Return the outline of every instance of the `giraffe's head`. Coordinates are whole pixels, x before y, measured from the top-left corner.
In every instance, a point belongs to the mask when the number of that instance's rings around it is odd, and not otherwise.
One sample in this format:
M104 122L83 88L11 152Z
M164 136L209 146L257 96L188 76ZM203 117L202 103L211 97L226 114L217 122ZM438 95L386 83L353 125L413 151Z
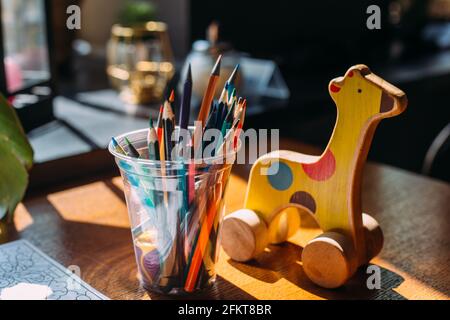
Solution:
M403 112L407 105L407 98L404 92L372 73L366 65L355 65L348 70L344 76L332 80L329 85L329 91L332 98L335 102L340 114L345 114L354 113L354 118L363 121L376 118L379 119L395 116Z

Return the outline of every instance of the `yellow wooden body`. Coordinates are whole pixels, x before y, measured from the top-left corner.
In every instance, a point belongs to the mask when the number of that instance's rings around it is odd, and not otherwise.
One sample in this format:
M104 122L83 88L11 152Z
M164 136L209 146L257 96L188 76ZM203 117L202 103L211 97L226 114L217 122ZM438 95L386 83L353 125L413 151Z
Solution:
M260 158L254 165L251 172L245 202L245 208L253 210L269 225L272 230L270 237L271 242L279 242L284 240L280 233L288 237L297 227L291 228L289 232L276 230L286 229L286 222L296 226L299 218L292 215L286 221L282 222L277 214L286 208L294 206L304 209L314 217L323 231L338 231L352 239L357 253L359 264L366 259L362 225L361 192L361 173L376 126L381 119L399 114L406 108L406 97L402 91L394 87L375 75L365 65L358 65L349 69L345 76L332 80L329 85L329 92L337 107L338 114L336 124L330 142L321 156L313 156L287 151L275 151ZM282 166L287 165L291 172L292 182L287 188L282 176L278 179L283 188L275 188L270 182L271 166L279 162ZM295 192L307 193L314 201L314 205L305 206L291 201Z

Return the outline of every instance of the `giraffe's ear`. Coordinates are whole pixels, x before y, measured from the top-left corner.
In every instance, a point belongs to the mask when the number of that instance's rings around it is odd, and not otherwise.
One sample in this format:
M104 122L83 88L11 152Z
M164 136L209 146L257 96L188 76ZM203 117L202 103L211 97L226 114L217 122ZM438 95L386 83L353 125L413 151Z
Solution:
M357 64L359 65L355 65L349 68L345 75L345 77L349 77L350 78L354 76L355 74L363 77L371 73L370 69L365 65L361 64Z

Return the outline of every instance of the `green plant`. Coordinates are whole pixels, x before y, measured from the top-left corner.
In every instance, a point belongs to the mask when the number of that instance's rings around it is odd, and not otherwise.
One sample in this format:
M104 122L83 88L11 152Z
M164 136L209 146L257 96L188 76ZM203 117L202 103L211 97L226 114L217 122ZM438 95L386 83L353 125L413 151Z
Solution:
M28 171L31 167L33 162L33 151L31 146L28 141L21 124L14 110L3 96L0 93L0 220L8 216L10 222L15 209L24 196L28 181Z
M139 1L133 0L135 1L130 1L130 0L125 3L123 8L119 15L119 23L128 26L132 26L138 24L147 22L155 19L156 9L155 5L150 2Z

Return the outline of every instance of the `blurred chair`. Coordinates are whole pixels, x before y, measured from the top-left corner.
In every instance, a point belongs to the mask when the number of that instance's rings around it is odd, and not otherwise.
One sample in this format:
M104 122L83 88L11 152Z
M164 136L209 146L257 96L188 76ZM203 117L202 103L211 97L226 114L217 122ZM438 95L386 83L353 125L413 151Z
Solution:
M422 170L423 174L441 179L450 182L450 166L449 168L450 160L450 122L440 132L433 141L430 146L426 154Z

